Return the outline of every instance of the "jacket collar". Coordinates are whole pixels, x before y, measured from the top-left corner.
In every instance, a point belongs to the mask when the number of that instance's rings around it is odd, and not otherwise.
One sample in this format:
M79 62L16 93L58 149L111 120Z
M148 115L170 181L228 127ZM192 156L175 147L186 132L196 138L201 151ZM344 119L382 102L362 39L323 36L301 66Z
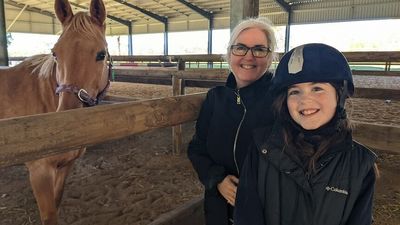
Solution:
M290 177L305 191L311 193L311 188L306 175L303 169L297 161L287 155L284 146L284 139L282 134L281 136L281 130L279 125L276 123L272 128L269 136L264 138L265 141L260 142L258 144L261 155L267 159L269 163L273 165L276 169Z
M312 194L312 190L310 184L309 175L304 170L300 161L296 157L288 155L288 152L294 152L296 151L284 148L293 148L293 146L284 146L284 139L282 133L282 128L279 122L276 122L273 127L263 129L264 131L257 130L255 133L255 141L260 155L268 160L269 163L282 173L290 177L305 191ZM335 155L341 152L349 150L352 142L351 133L346 137L345 141L337 144L331 148L319 159L316 170L316 174L333 159Z
M258 87L263 86L262 84L270 81L272 77L272 72L271 74L268 70L266 73L262 75L259 79L247 86L239 89L240 91L241 92L252 89L254 89L254 87ZM225 86L235 90L237 89L237 85L235 77L233 73L231 72L230 72L227 79Z

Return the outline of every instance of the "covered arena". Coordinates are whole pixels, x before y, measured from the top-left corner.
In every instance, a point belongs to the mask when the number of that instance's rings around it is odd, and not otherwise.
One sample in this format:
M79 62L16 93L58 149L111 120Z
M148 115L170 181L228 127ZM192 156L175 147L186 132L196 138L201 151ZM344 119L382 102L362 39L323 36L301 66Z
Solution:
M223 84L228 72L222 56L213 54L185 56L168 55L168 32L181 31L209 30L209 49L211 49L213 30L232 27L240 19L248 16L261 15L271 18L275 24L283 25L396 18L400 20L400 2L396 0L319 0L315 1L285 0L210 1L202 0L104 0L108 12L107 25L107 35L115 35L139 33L164 33L164 56L132 56L134 49L123 56L113 56L115 66L109 94L104 105L76 110L0 120L0 225L27 224L40 225L40 218L27 177L28 173L22 163L52 154L68 151L71 147L90 146L85 155L78 160L67 181L60 211L60 225L114 224L155 225L203 225L201 199L202 187L186 156L187 145L194 132L194 123L206 90L213 86ZM374 225L396 225L400 224L400 132L400 51L388 52L348 52L344 53L352 66L356 88L356 96L347 107L350 115L356 126L355 138L373 149L379 156L378 164L381 173L375 196ZM53 0L0 0L4 2L3 32L20 32L58 34L61 29L53 10ZM70 0L76 11L87 10L89 0ZM9 62L3 38L0 45L3 50L0 59L5 66ZM287 26L287 47L290 34L290 26Z

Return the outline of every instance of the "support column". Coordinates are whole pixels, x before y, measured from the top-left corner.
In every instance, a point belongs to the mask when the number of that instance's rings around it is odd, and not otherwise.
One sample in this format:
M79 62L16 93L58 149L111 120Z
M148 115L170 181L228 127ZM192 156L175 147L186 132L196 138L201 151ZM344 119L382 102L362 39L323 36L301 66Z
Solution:
M6 26L5 13L4 0L0 0L0 66L8 66L9 61L7 47L7 41Z
M133 55L133 50L132 35L133 31L132 33L132 22L130 22L130 24L128 26L128 55L131 55L129 56Z
M230 0L230 28L231 30L242 20L246 18L253 17L257 17L259 14L259 0Z
M284 49L285 47L285 53L289 51L290 39L290 29L292 21L292 13L290 10L288 13L288 21L286 26L285 35L285 44Z
M212 50L213 40L212 40L214 25L214 16L212 16L214 15L210 16L209 20L208 35L208 41L207 54L212 54ZM207 64L209 69L212 68L213 68L213 62L208 62Z
M292 23L292 12L291 5L290 5L286 2L283 0L275 0L280 6L288 15L288 17L285 34L285 52L288 52L289 48L290 38L290 27Z
M168 24L168 19L164 24L164 30L165 28L164 33L164 55L168 55L168 44L169 46L168 39L168 29L169 31Z
M214 25L214 18L212 15L209 19L208 30L208 39L207 54L212 54L212 46L213 40L212 40Z

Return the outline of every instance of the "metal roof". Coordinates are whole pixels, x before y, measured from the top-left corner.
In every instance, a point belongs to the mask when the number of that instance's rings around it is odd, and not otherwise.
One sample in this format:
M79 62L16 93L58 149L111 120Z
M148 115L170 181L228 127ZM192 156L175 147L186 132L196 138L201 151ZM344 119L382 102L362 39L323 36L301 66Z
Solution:
M168 31L208 30L208 16L212 15L214 20L214 29L229 28L230 0L103 0L108 14L107 25L107 35L128 34L127 24L132 23L133 34L164 32L164 22L168 20ZM299 24L329 22L376 19L400 18L400 0L259 0L259 12L261 16L269 17L275 25L286 25L289 16L286 10L290 10L292 14L292 24ZM6 26L9 32L17 32L40 33L57 34L61 29L58 21L54 14L54 1L44 0L5 0ZM87 10L91 0L70 0L74 12Z

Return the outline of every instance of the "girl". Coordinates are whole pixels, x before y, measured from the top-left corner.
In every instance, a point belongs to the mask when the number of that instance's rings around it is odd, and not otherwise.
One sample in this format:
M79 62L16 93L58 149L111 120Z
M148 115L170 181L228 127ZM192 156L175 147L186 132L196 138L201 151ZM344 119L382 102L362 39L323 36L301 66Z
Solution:
M273 79L272 91L278 95L274 101L274 109L277 114L277 121L273 126L255 130L250 151L242 169L236 200L235 215L235 225L334 225L345 224L364 225L371 224L375 177L374 166L376 155L353 139L344 107L345 99L354 92L354 88L351 71L345 58L338 50L323 44L307 44L298 47L284 55L278 66Z

